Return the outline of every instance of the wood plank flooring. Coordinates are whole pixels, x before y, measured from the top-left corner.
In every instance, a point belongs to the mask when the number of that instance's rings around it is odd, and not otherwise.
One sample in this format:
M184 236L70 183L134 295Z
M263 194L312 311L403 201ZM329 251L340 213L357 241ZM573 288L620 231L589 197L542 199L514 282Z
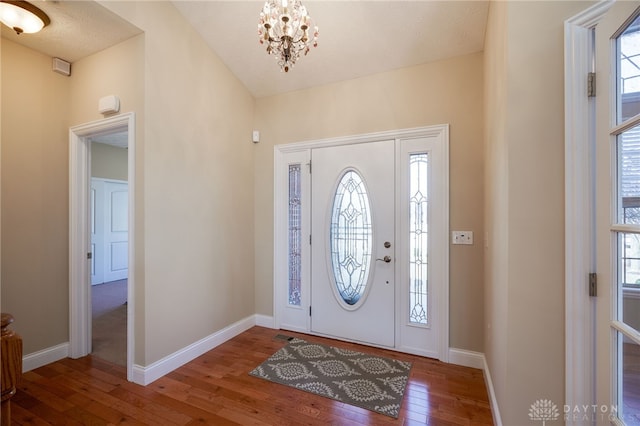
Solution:
M12 403L12 425L109 425L113 424L142 425L334 425L489 425L493 423L482 371L443 363L431 359L290 332L259 327L254 327L145 387L127 382L125 368L91 356L75 360L65 359L24 374ZM285 344L285 340L274 338L278 333L345 348L414 362L399 418L395 419L376 413L250 376L249 372Z

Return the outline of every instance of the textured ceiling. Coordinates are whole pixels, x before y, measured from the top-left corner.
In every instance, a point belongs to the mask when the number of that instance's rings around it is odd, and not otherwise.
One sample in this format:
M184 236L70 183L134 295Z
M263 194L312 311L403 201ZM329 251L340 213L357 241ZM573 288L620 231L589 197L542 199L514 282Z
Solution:
M259 45L257 31L258 17L263 5L263 1L188 1L174 0L174 5L196 29L223 61L257 98L363 76L466 54L482 51L489 3L484 1L303 1L320 31L318 47L297 62L296 66L287 73L282 73L273 56L267 56L264 45Z
M257 98L344 80L461 55L482 51L489 1L349 1L305 0L308 11L320 28L319 45L299 61L289 73L282 73L273 56L268 56L257 38L257 24L263 1L243 0L225 1L211 0L205 1L173 0L173 4L200 34L228 67ZM2 37L15 41L40 52L72 62L111 46L140 33L139 29L109 11L94 1L52 1L32 0L50 16L52 23L39 33L17 35L2 24Z
M51 18L51 24L38 33L17 35L14 31L2 24L1 36L35 50L53 57L58 57L72 63L84 57L105 49L140 33L139 29L106 9L94 1L55 1L29 0L41 9Z

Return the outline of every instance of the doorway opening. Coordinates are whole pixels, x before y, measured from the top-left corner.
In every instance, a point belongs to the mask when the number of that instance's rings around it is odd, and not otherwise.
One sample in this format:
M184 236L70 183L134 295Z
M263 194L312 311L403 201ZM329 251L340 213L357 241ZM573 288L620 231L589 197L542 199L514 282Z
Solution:
M135 160L135 113L128 113L72 127L70 131L70 353L71 358L86 356L94 351L93 332L94 324L92 312L92 282L119 282L121 302L119 308L122 330L111 335L109 339L117 339L105 344L112 351L119 347L122 352L116 360L107 352L95 354L110 361L127 365L127 379L133 381L134 340L134 285L135 271L134 254ZM97 196L96 187L92 183L93 174L105 174L105 168L112 167L113 178L101 180L102 194ZM108 216L108 225L101 230L102 241L96 241L94 233L98 215ZM101 161L101 150L121 158L120 163L107 165ZM94 208L99 200L108 199L111 205L107 214L103 204L99 209ZM102 268L102 276L96 279L96 268ZM121 294L124 288L126 296ZM121 163L126 157L126 164Z
M275 205L274 226L274 327L383 347L448 361L449 334L448 231L448 124L275 146L274 201Z
M128 154L127 143L128 135L125 130L91 137L90 224L91 233L91 271L92 355L126 367L127 291L128 283Z

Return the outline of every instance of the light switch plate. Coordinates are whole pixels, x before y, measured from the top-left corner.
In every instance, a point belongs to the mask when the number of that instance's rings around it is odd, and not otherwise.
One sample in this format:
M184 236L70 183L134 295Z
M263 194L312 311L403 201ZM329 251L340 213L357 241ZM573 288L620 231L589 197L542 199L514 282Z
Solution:
M452 231L452 244L457 245L473 245L473 231Z

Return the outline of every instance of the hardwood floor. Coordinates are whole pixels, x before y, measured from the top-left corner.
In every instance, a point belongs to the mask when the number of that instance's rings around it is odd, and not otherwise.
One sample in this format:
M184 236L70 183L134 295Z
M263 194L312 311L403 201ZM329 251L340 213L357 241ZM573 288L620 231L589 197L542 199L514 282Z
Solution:
M90 356L75 360L65 359L24 374L12 403L12 423L16 425L97 425L120 424L154 425L321 425L489 425L493 424L482 371L443 363L431 359L291 332L254 327L145 387L126 381L125 368ZM395 419L383 415L250 376L249 372L285 344L285 340L274 338L279 333L336 346L414 362L399 418Z

